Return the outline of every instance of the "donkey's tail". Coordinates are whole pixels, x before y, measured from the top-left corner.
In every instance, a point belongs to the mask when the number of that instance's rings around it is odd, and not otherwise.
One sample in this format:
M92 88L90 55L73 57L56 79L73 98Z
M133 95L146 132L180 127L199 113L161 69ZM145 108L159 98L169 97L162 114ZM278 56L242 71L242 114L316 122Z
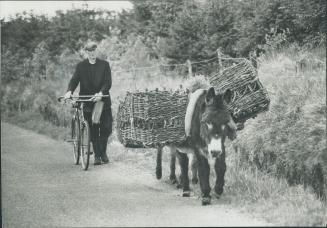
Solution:
M157 153L156 166L156 177L157 179L161 179L162 175L162 150L163 148L159 146L157 149Z

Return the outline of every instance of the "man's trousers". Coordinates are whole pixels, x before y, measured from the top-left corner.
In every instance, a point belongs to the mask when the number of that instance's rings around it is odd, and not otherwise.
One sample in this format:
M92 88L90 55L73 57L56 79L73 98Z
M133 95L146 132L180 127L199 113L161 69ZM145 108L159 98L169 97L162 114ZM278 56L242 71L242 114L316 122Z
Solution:
M84 118L87 120L90 127L91 139L91 141L93 145L94 154L96 158L99 158L105 155L106 153L108 139L110 135L112 132L112 123L113 119L112 116L111 107L108 109L103 109L100 119L100 123L98 124L93 124L92 121L92 112L88 112L84 111Z

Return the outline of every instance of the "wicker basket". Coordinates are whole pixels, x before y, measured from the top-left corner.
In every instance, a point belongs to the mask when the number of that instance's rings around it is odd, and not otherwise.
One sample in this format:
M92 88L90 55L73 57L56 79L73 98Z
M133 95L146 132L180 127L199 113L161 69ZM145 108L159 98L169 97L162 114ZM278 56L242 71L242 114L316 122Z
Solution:
M258 113L268 110L270 101L268 94L266 90L262 85L257 76L256 70L248 59L244 59L238 63L234 65L224 69L221 73L217 73L210 76L209 80L211 85L215 88L216 91L224 91L227 89L231 89L234 93L232 101L229 108L235 118L236 122L243 122L248 119L256 117Z
M127 93L124 101L121 101L119 107L117 115L117 126L118 138L121 143L127 147L154 147L172 142L177 143L185 140L185 134L184 121L188 100L188 94L183 91L163 91L156 90L144 92Z
M174 91L165 91L154 90L143 92L127 93L124 100L120 102L117 115L117 129L119 141L126 147L155 147L164 145L168 143L182 143L185 139L185 131L184 122L188 101L188 93L183 90ZM222 92L229 88L234 91L233 99L229 107L235 118L236 122L243 122L248 119L254 117L259 113L268 109L270 100L266 91L256 76L256 70L248 60L245 59L235 65L226 68L219 74L213 74L209 79L212 86L218 91Z

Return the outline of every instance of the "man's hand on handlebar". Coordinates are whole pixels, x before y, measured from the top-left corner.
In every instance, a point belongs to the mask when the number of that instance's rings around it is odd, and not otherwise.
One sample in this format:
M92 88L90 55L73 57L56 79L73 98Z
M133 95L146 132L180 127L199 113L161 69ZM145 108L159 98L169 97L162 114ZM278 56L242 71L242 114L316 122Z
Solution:
M102 92L98 92L100 93L97 93L90 99L93 100L94 102L101 101L103 95Z
M68 91L64 96L64 101L66 101L66 100L71 98L72 96L72 95L71 91Z
M103 95L102 92L97 93L93 95L86 95L72 96L72 92L71 91L67 91L65 95L58 98L58 101L61 102L63 100L65 104L67 100L70 100L72 102L96 102L101 100L103 96L104 97L109 97L109 95Z

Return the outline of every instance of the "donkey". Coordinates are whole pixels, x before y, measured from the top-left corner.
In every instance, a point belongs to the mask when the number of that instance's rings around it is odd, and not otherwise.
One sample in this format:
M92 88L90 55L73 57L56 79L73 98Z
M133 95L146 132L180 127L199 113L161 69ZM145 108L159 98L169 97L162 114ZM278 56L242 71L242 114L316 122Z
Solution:
M197 183L199 177L202 201L202 205L208 205L211 201L210 191L211 191L209 180L210 168L208 159L214 159L215 163L216 181L214 189L217 198L223 193L224 181L224 177L226 169L225 156L225 148L224 144L226 137L233 141L236 137L236 133L237 127L230 113L227 109L227 105L232 101L232 91L227 89L224 93L216 94L212 86L209 90L199 89L191 94L189 103L187 107L185 119L185 128L186 140L182 143L178 144L172 144L168 145L171 151L170 179L176 182L175 169L176 156L177 156L181 167L181 183L183 190L183 197L190 197L190 190L188 172L188 165L189 161L187 153L192 153L194 158L192 165L193 183ZM162 148L158 148L156 174L158 180L162 175Z

